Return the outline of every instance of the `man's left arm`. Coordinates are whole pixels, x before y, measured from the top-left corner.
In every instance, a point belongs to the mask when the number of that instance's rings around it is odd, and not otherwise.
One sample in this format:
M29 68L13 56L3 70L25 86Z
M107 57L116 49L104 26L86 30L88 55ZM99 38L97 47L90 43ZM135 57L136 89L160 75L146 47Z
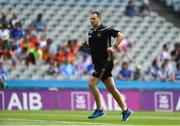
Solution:
M124 35L122 33L118 32L117 35L116 40L113 46L108 48L108 51L112 52L112 53L116 51L117 50L119 45L122 41L124 39Z

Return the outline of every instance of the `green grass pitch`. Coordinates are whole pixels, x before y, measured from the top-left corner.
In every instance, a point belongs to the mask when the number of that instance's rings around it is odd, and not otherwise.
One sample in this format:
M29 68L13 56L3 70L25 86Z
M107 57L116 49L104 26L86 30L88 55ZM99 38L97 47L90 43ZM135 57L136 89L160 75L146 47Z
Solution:
M13 126L26 126L30 125L39 126L45 125L52 126L54 125L59 126L135 126L154 125L158 126L162 125L162 126L166 125L170 126L175 125L180 126L180 112L143 112L139 111L137 112L135 111L132 115L128 122L121 122L121 117L120 112L115 112L107 111L105 116L95 119L90 120L86 117L93 111L8 111L2 110L4 111L0 111L0 125Z

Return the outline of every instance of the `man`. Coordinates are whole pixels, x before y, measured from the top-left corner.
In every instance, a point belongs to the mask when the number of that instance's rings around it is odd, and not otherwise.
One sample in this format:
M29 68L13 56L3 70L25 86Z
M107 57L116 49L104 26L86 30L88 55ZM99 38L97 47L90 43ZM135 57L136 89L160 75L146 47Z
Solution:
M92 59L94 65L95 71L92 75L89 80L89 86L90 90L91 90L96 102L97 108L93 114L88 117L89 119L93 119L104 115L104 114L100 98L100 92L98 88L97 89L97 84L102 80L110 93L111 93L119 105L122 110L122 121L128 121L129 116L133 113L133 111L127 108L126 104L124 102L120 93L115 86L115 83L112 76L111 72L113 68L113 64L112 53L115 52L118 46L124 38L124 37L120 32L109 27L103 25L101 21L101 13L97 11L95 11L91 13L90 20L92 27L89 32L88 35L88 43L87 40L83 42L83 46L88 48L89 46ZM111 36L116 38L116 42L111 48Z
M36 19L31 22L30 27L31 27L37 31L40 32L46 32L47 31L46 24L46 23L43 19L43 14L41 13L39 13L36 18Z

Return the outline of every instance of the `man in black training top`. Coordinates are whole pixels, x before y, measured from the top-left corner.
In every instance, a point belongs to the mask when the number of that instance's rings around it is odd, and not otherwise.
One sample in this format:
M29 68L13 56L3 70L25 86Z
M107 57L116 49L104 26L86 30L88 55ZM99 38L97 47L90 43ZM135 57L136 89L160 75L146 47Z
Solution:
M122 111L122 121L127 121L129 117L133 112L133 111L127 108L126 104L122 99L122 97L120 93L115 86L115 83L113 78L111 72L113 68L113 62L112 53L115 52L118 46L124 38L123 34L118 31L113 29L113 28L106 26L103 25L101 21L101 13L97 11L93 11L90 16L90 20L92 27L89 31L88 34L88 40L86 40L82 43L83 47L89 47L92 59L92 61L94 65L95 71L92 75L89 80L89 87L95 99L97 107L95 111L92 115L88 116L89 119L93 119L101 116L104 115L104 114L100 98L100 92L98 88L97 89L97 84L102 80L105 85L110 93L111 93L119 105ZM111 36L115 38L116 38L115 44L111 47Z

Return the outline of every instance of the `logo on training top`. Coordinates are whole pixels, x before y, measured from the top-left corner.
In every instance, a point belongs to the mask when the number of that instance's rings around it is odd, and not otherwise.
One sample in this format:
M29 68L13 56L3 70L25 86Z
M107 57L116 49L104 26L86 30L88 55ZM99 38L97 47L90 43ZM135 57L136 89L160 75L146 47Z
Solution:
M102 36L101 33L97 33L97 37L101 38L100 37Z
M173 93L171 92L155 92L154 96L155 100L155 111L173 111Z
M78 91L75 91L71 92L71 109L74 110L90 110L90 97L89 92Z

